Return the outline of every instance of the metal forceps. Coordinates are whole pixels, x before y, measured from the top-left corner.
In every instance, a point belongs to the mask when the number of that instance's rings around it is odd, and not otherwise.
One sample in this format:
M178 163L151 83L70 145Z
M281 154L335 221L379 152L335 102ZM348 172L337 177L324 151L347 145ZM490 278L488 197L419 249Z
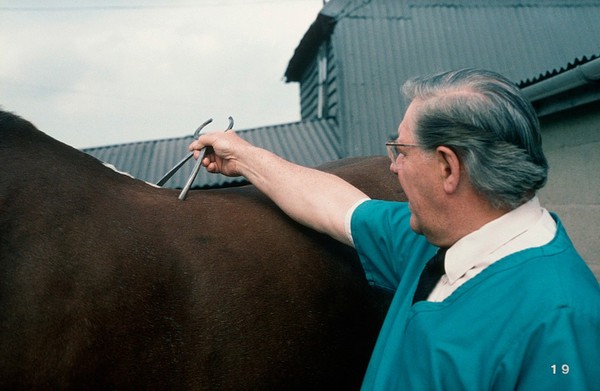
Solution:
M181 200L185 199L188 192L200 169L202 159L208 152L206 148L203 148L200 152L204 151L204 154L197 161L185 185L178 198ZM194 152L191 152L180 161L159 180L156 184L160 186L164 185L189 159L193 157ZM204 128L213 121L211 117L198 127L194 133L193 137L196 139L201 135ZM234 121L232 117L228 117L229 123L227 129L224 131L228 131L232 129L234 125Z

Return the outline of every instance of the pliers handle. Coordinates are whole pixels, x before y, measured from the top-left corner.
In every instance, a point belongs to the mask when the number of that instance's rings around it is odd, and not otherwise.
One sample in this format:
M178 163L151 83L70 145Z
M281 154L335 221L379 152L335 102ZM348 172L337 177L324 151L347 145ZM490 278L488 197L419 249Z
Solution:
M207 153L206 148L203 148L204 152L203 156L197 160L196 164L190 175L190 176L178 198L184 200L190 188L198 173L201 166L201 162L203 158ZM159 180L155 185L162 186L195 154L191 152L180 161ZM214 120L210 118L199 126L193 134L194 139L198 139L205 127ZM225 131L231 130L234 125L234 119L230 116L228 117L229 123L227 128Z

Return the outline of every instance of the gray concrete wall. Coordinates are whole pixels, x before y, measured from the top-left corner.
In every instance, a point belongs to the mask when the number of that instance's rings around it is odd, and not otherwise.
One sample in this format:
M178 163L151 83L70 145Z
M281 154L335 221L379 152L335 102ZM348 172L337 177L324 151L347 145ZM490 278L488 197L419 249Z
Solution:
M540 191L539 195L542 205L558 214L566 228L576 248L595 274L596 278L600 282L600 101L589 105L550 116L541 119L544 150L550 165L549 179L545 188Z

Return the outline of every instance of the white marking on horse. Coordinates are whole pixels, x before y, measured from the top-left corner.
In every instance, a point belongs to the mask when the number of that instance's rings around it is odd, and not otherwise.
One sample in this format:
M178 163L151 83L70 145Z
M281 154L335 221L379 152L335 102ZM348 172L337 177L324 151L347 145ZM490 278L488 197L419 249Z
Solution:
M103 165L108 168L114 171L119 174L127 176L133 179L138 179L131 175L130 173L118 170L114 165L104 162L103 161ZM145 181L144 181L146 184L156 188L160 188L162 187L158 186L155 184Z

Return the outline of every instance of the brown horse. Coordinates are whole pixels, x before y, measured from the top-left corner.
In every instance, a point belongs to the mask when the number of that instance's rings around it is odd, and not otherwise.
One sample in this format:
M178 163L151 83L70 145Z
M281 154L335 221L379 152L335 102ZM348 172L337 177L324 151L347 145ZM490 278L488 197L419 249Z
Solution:
M191 191L186 201L178 201L176 190L158 189L108 169L97 160L43 134L30 123L10 113L0 113L0 389L155 389L250 390L269 389L358 388L388 303L387 297L369 287L353 250L291 221L252 186L215 190ZM400 199L404 196L388 169L387 158L357 159L328 167L375 198Z

